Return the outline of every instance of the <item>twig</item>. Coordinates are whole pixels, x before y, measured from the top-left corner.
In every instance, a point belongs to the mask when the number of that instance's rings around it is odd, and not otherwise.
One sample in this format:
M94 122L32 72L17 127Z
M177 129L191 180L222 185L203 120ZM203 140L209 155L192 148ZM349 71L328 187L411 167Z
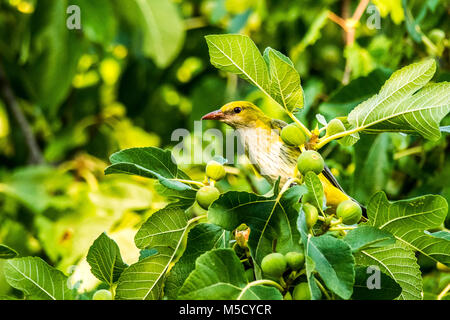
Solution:
M41 151L33 134L31 127L21 109L15 97L8 80L5 72L1 64L0 65L0 94L4 100L6 105L10 110L17 122L24 136L27 145L30 152L30 162L33 164L40 164L44 163L44 159Z
M186 184L191 184L196 185L202 187L206 185L204 183L192 180L179 179L175 178L174 179L170 179L170 180L183 183Z
M329 19L337 24L344 30L345 46L348 47L354 44L355 40L356 25L362 16L370 0L361 0L351 18L350 15L350 0L344 0L342 3L342 17L338 16L332 12L329 12L328 17ZM348 84L350 79L351 68L348 58L346 62L342 83L344 84Z
M361 0L356 9L352 17L353 20L358 21L359 21L364 12L370 1L371 0Z
M320 281L315 278L314 279L317 285L324 295L326 296L327 300L331 300L331 298L324 286L320 283Z
M340 17L333 12L329 11L331 12L328 12L328 18L332 21L341 26L345 31L347 27L345 20Z
M450 284L448 284L442 291L439 295L438 294L437 300L442 300L442 299L450 290Z

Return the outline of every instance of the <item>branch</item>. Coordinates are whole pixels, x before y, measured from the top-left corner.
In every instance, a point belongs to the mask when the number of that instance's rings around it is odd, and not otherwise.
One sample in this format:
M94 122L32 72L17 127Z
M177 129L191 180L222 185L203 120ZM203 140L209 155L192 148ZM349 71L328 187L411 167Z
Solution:
M3 99L6 105L10 110L17 122L25 138L26 143L30 152L30 162L33 164L41 164L45 162L40 149L33 134L31 127L21 109L11 88L11 86L7 78L4 69L0 63L0 95Z
M328 18L332 21L339 25L339 26L345 30L347 29L347 26L345 20L334 13L335 12L329 11L328 14Z
M361 0L356 9L352 17L353 20L355 21L359 21L364 12L370 1L371 0Z
M356 26L362 16L370 1L371 0L360 0L360 1L351 18L350 15L350 0L343 0L342 5L342 17L339 16L332 12L329 12L328 17L329 19L337 24L344 30L344 34L345 42L346 47L351 46L355 42L355 38ZM349 84L351 70L349 61L347 59L344 73L342 81L343 84Z

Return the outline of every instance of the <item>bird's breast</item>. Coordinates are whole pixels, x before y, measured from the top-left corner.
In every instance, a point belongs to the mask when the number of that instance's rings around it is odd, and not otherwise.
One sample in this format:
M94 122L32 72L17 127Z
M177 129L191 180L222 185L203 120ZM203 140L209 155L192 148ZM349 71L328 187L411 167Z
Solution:
M286 182L293 174L300 151L296 148L284 144L276 130L256 128L258 129L239 129L238 134L245 149L247 156L252 164L256 167L260 174L272 182L281 177L280 183Z

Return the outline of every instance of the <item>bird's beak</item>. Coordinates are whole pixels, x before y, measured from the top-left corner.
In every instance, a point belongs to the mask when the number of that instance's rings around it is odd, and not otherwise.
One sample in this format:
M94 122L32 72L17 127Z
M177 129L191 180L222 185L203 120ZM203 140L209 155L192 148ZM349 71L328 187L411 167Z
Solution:
M207 114L202 117L202 120L220 120L224 119L225 116L223 112L219 109L219 110L214 111Z

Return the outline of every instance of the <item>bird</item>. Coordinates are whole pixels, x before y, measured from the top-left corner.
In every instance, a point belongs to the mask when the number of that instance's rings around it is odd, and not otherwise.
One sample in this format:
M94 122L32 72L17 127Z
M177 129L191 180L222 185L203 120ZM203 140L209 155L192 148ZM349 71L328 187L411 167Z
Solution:
M264 114L262 110L252 103L247 101L234 101L226 104L218 110L209 113L203 116L201 120L212 120L219 121L228 125L237 131L240 141L244 147L245 154L256 169L268 182L273 183L279 179L281 186L296 174L297 160L302 151L299 148L285 144L281 138L280 133L283 128L288 124L283 121L271 118ZM327 206L335 209L342 202L346 200L353 200L357 202L346 193L340 185L327 166L325 166L323 171L318 176L324 188L324 192Z

